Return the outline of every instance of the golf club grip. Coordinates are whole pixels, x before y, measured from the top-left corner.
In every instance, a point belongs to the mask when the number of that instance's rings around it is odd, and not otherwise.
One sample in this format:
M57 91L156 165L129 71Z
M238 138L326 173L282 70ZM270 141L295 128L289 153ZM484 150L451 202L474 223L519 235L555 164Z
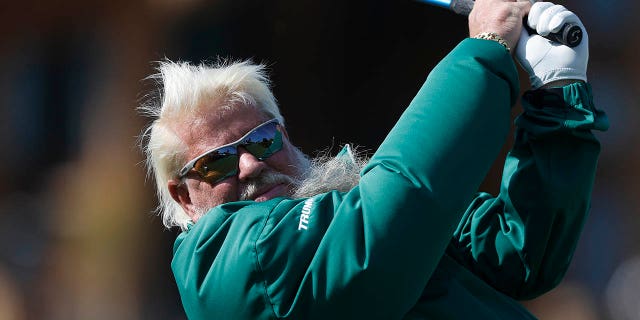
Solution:
M544 36L546 38L561 43L570 47L574 47L580 44L583 34L582 28L578 25L573 23L567 23L557 32ZM450 9L458 14L468 16L473 8L474 0L451 0ZM535 33L535 30L531 29L525 22L525 26L530 34Z

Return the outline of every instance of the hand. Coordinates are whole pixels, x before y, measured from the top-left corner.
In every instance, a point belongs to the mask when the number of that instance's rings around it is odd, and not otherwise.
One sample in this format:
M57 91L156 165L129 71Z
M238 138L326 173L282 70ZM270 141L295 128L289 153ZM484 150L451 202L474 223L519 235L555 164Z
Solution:
M509 48L514 49L521 34L523 17L530 11L531 3L527 0L476 0L472 11L469 16L469 32L471 37L486 32L493 32L497 34L506 41Z
M588 35L580 19L573 12L568 11L565 7L548 2L538 2L533 5L529 13L527 23L531 28L536 30L537 34L529 35L527 31L523 29L516 51L516 58L529 75L533 90L548 84L555 83L560 80L578 80L587 81L586 75L589 52L588 51ZM583 37L581 43L573 48L552 41L540 36L559 31L565 23L575 23L583 29Z

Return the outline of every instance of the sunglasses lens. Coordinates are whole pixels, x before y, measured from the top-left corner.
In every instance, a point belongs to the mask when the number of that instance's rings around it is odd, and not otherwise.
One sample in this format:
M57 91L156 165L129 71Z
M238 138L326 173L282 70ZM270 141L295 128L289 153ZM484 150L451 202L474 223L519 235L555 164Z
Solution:
M271 123L258 129L248 136L246 140L242 144L244 148L261 161L266 159L282 148L282 134L278 127L278 123Z
M239 156L236 146L241 146L261 161L266 159L281 149L283 144L282 137L282 133L277 122L269 122L260 126L252 131L242 140L224 147L212 151L197 159L193 165L192 170L196 171L201 177L211 183L215 183L238 173ZM181 171L182 175L189 171L190 166L185 166Z
M238 156L235 148L230 147L215 151L199 159L194 165L194 170L198 172L201 176L203 178L211 182L216 182L237 173L238 161Z

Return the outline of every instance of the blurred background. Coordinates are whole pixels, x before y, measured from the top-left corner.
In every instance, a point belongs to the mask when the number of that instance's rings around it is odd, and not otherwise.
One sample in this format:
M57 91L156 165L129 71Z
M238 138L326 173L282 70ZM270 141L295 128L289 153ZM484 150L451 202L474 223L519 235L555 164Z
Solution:
M0 3L0 192L0 319L185 319L170 268L172 245L177 231L165 229L152 211L156 204L152 181L147 181L136 137L148 122L134 110L147 94L157 91L152 82L142 80L154 72L154 62L162 59L198 61L232 57L268 63L274 86L293 141L309 154L352 142L373 153L435 64L468 34L465 17L409 0L378 1L304 0L247 1L243 0L173 0L49 1L23 0ZM635 22L640 3L632 0L569 0L560 2L580 15L591 37L590 81L594 88L596 105L608 113L612 129L600 136L603 146L590 215L567 277L559 287L543 297L523 304L541 319L640 319L640 244L638 210L640 206L639 81L640 28ZM482 188L496 193L502 162L498 160Z

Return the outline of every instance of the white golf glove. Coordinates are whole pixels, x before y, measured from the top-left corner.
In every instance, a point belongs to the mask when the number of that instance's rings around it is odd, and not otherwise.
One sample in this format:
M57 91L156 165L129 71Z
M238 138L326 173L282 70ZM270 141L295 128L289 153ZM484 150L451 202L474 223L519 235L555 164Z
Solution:
M588 48L588 35L580 19L573 13L561 5L555 5L549 2L537 2L532 5L527 21L528 25L538 33L531 35L523 28L516 51L517 60L529 75L532 87L536 89L548 83L559 80L587 80L586 73L589 53ZM583 35L581 43L577 46L572 48L542 37L554 32L558 32L565 23L574 23L582 27Z

